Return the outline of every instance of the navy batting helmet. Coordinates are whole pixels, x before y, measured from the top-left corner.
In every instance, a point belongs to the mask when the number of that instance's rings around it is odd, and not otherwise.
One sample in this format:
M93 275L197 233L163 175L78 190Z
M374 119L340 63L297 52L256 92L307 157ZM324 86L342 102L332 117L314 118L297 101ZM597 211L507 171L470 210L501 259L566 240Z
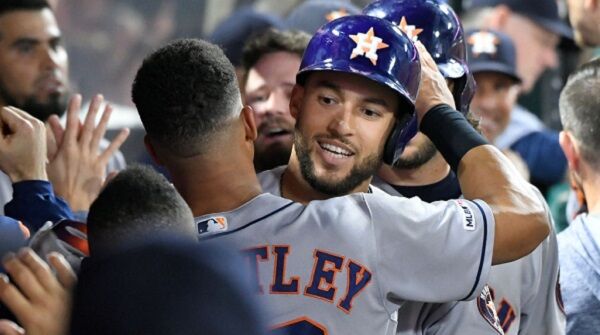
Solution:
M397 25L415 41L420 41L431 55L444 77L454 80L453 94L456 106L465 116L475 91L475 82L467 67L466 48L462 26L457 16L451 7L447 4L438 0L384 0L372 2L362 10L364 14L385 19Z
M297 83L303 84L308 74L315 71L330 71L350 73L365 77L390 88L399 94L401 109L396 116L396 124L385 145L383 159L386 164L392 164L402 153L405 146L416 133L416 129L407 126L414 115L414 106L418 92L421 70L418 52L411 40L400 28L383 19L362 15L351 15L334 20L321 27L311 39L305 51L297 77Z

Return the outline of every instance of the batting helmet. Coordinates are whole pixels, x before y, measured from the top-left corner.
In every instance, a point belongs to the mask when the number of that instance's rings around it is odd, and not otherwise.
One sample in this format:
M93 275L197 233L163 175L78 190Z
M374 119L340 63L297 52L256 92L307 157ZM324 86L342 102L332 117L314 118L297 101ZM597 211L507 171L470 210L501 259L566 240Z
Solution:
M351 15L334 20L321 27L311 39L305 51L297 77L297 82L302 85L309 73L316 71L330 71L350 73L365 77L375 82L386 86L397 92L400 99L401 107L396 116L396 124L385 144L383 159L386 164L392 164L402 153L405 146L416 133L414 129L407 127L411 118L414 118L414 106L418 92L421 70L418 52L410 39L398 27L383 19L362 15Z
M472 74L468 71L465 40L462 26L456 14L449 5L438 0L383 0L373 2L363 9L364 14L385 19L397 25L415 41L420 41L431 55L444 77L455 80L453 92L456 108L466 115L470 103L475 92L475 83Z

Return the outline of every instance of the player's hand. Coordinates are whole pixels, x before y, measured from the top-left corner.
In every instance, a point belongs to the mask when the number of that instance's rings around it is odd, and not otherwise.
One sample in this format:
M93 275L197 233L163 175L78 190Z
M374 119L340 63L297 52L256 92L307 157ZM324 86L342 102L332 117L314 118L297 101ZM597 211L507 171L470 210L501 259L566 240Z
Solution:
M456 108L452 94L449 89L445 79L440 72L435 62L424 46L420 42L416 42L415 44L419 52L421 67L421 80L420 87L415 106L417 115L419 122L430 109L441 104L447 104L454 108Z
M62 255L53 253L48 256L48 260L56 272L56 277L52 272L48 264L41 259L29 248L24 248L19 251L18 255L10 254L3 259L3 265L14 284L4 275L0 275L0 299L12 312L27 335L61 335L67 332L71 303L71 291L76 282L76 277L72 269ZM12 334L9 325L3 325L6 334Z
M57 149L48 166L48 176L54 187L55 193L65 199L74 211L87 211L99 193L106 176L106 168L111 157L119 148L129 135L129 129L123 129L103 152L99 152L99 145L105 134L107 125L113 108L107 103L97 127L94 122L104 98L100 95L95 96L91 102L83 125L79 119L78 114L81 107L81 95L75 95L70 101L67 113L66 129L63 129L57 117L53 115L48 121L57 144Z
M3 107L0 111L0 169L8 175L13 183L25 180L47 180L46 167L46 130L43 123L29 114L23 111L13 107Z

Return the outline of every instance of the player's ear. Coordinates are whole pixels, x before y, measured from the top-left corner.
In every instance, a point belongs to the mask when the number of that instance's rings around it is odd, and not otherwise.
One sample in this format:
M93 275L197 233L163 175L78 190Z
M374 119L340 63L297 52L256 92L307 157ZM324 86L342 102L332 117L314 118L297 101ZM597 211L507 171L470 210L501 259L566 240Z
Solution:
M245 139L253 143L257 137L257 129L253 110L251 106L245 105L242 109L241 115L240 116L244 125L245 133Z
M147 136L149 135L145 135L144 138L144 144L146 148L147 151L151 157L154 163L161 166L163 165L161 161L156 153L156 150L153 145L151 139Z
M576 140L572 136L572 134L567 131L561 131L559 137L559 143L564 153L568 163L569 168L575 172L577 172L579 168L580 160L580 155L578 146Z
M290 113L296 120L298 115L301 108L302 103L304 96L305 90L303 86L297 84L293 87L291 95L289 109L290 109Z

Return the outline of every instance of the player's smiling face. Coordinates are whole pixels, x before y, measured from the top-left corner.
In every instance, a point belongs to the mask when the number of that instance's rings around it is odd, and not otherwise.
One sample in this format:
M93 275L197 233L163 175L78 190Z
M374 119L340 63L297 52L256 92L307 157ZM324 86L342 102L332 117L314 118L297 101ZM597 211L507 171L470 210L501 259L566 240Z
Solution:
M296 127L294 137L294 146L303 176L311 186L322 193L330 195L339 195L346 194L369 182L370 178L380 166L384 144L394 124L394 113L398 107L398 98L393 90L357 75L335 72L314 72L308 77L304 87L297 86L292 94L291 111L296 120Z

